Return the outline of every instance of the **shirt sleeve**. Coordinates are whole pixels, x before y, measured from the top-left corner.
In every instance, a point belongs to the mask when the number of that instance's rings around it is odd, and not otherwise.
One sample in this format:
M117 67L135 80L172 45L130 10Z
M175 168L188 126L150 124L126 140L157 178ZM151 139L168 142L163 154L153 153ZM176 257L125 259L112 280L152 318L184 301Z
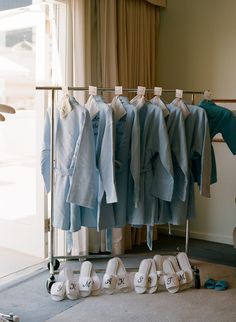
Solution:
M114 139L114 126L112 110L110 107L106 112L107 116L105 128L101 146L101 151L99 161L99 167L101 179L105 191L106 197L106 203L117 203L117 197L115 181L115 166Z
M75 150L73 158L74 163L72 168L73 170L71 178L70 186L67 198L67 202L74 203L78 205L90 208L95 208L97 195L96 174L95 149L94 137L93 134L91 120L88 112L84 111L81 116L79 120L81 131L77 141Z
M157 152L154 164L154 174L152 186L152 194L156 197L163 200L167 201L171 201L173 193L174 185L174 180L172 159L168 133L164 117L162 111L157 111L160 113L155 113L155 117L153 120L154 123L152 136L153 138L153 145L154 147L153 152Z
M50 111L47 111L45 119L43 136L43 140L41 152L41 174L42 174L45 186L45 188L48 194L50 191L50 136L51 138L50 131L50 117L49 115Z
M134 119L132 128L131 139L131 156L130 169L131 175L133 179L134 185L134 203L136 209L139 206L140 192L140 173L141 169L140 164L140 132L139 115L139 111L136 109L134 109Z
M233 114L230 110L224 109L223 108L224 114L222 120L222 125L220 131L223 137L231 152L235 155L236 153L236 120Z
M204 196L210 198L211 169L211 143L209 131L209 127L206 113L203 109L199 110L197 122L195 123L194 138L194 143L192 153L192 169L194 177L195 182L197 182L199 186L200 194Z
M173 155L174 161L173 159L174 182L174 190L182 202L186 200L188 184L188 172L189 174L188 159L186 137L184 120L182 112L177 112L175 116L175 122L171 126L170 130L172 131L171 148Z

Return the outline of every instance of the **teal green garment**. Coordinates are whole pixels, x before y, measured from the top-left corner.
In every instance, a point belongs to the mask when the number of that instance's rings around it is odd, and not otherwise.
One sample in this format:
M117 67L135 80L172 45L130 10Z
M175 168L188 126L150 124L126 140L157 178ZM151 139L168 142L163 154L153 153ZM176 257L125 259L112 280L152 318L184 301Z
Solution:
M236 153L236 120L233 113L228 109L217 105L212 101L202 100L198 105L205 110L207 115L209 125L210 135L211 140L216 134L221 133L225 142L228 146L231 152L235 155ZM211 183L217 182L217 173L215 156L213 146L211 146L212 154L212 172Z

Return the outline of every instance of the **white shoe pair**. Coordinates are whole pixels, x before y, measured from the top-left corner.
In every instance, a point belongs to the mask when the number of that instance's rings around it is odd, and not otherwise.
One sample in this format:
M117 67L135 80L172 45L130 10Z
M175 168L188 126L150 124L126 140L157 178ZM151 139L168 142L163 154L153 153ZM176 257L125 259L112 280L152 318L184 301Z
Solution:
M2 316L0 316L0 322L7 322L9 321Z
M153 259L145 259L140 263L139 270L135 275L134 280L134 288L137 293L153 293L158 290L167 289L171 293L175 293L181 290L192 287L193 277L193 273L186 253L180 252L177 257L171 256L165 259L160 255L155 255Z
M51 290L51 298L56 301L60 301L66 298L72 300L76 300L79 296L84 297L91 295L98 295L100 290L100 281L95 271L91 262L86 261L81 264L80 275L78 281L76 279L73 273L72 269L66 266L63 269L59 274L57 282L52 285Z
M157 274L159 278L159 283L160 287L165 288L171 293L175 293L179 291L179 290L183 290L191 287L193 280L193 272L186 253L180 251L176 257L170 256L164 260L164 257L160 255L155 255L154 257L155 265L156 263Z
M102 284L103 293L111 295L115 292L127 292L131 290L130 282L128 273L127 273L123 263L121 259L117 257L114 257L108 261L105 273L103 277Z
M157 291L158 285L158 279L154 260L150 258L148 259L143 259L141 262L139 267L139 271L135 274L134 279L134 288L136 292L137 293L141 294L146 293L153 293Z
M6 314L0 313L0 322L10 322L8 321L20 322L20 320L19 316L11 314Z

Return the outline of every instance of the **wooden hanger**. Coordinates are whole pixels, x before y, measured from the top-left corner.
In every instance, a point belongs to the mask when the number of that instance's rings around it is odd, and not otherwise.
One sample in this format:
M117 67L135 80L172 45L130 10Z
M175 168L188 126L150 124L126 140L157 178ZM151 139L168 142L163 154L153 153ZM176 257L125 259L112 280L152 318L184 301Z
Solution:
M0 104L0 112L12 114L14 114L16 112L14 108L8 105L2 104ZM0 121L5 121L5 118L3 114L1 113L0 114Z

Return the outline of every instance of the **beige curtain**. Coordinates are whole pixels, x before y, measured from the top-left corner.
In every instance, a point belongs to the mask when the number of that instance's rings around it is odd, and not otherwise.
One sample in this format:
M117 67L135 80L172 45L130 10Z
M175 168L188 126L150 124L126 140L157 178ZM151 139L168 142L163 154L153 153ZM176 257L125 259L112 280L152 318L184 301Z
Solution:
M92 85L100 87L113 87L117 85L136 88L139 84L151 88L157 85L157 72L156 68L159 19L159 7L145 0L71 0L71 12L73 31L73 40L71 49L73 52L73 84L77 86L85 86ZM104 234L97 233L93 230L85 228L78 233L74 234L74 253L81 253L105 251L105 239ZM138 244L145 241L146 234L144 229L133 229L127 227L123 229L113 229L113 250L114 254L119 254L132 247L133 244ZM83 94L75 93L77 98L82 104L86 98ZM112 97L108 95L104 98L108 100ZM156 237L156 230L153 236Z
M165 7L166 7L166 0L145 0L148 2L158 6Z
M143 0L119 0L117 3L117 11L118 21L117 19L118 31L117 35L118 41L118 72L119 82L125 87L137 87L137 85L142 85L148 87L154 87L157 83L157 74L156 70L157 50L158 31L159 21L159 7L153 5Z

